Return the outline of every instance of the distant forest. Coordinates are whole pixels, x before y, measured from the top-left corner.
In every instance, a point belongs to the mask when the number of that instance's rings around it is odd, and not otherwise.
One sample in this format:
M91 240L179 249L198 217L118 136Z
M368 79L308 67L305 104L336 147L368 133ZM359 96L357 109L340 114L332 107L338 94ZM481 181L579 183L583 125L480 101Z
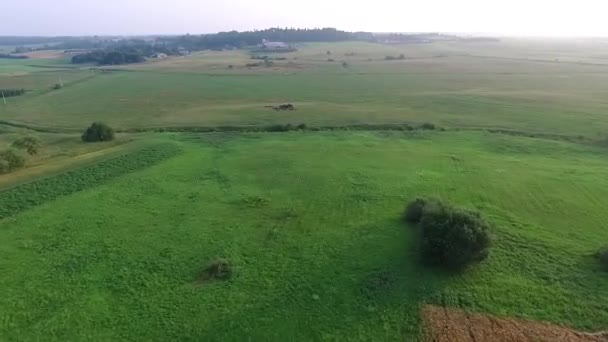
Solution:
M264 39L272 41L279 41L288 43L301 42L329 42L368 39L373 39L373 35L369 33L352 33L331 28L315 29L286 29L274 28L265 30L240 32L234 31L200 35L162 36L145 39L124 39L120 40L114 39L109 42L99 39L82 39L78 41L73 39L67 42L58 44L56 48L68 49L92 49L93 51L77 55L72 58L72 63L78 64L85 63L95 63L101 65L117 65L141 62L156 54L177 55L192 51L232 49L254 46L261 43Z
M368 32L348 32L330 28L308 29L280 28L272 28L264 30L239 32L235 31L198 35L164 36L118 37L0 37L0 45L8 45L17 46L14 53L21 53L34 50L52 49L69 51L73 53L78 50L85 50L72 57L72 63L76 64L91 63L102 65L116 65L134 63L138 63L157 54L174 55L185 54L192 51L233 49L237 49L256 46L264 40L277 41L288 43L309 42L329 42L359 40L386 43L421 43L439 40L447 40L458 39L457 37L435 33L407 34L376 34ZM6 54L4 58L15 58Z
M240 48L257 45L264 39L271 41L279 41L288 43L303 42L329 42L355 40L373 40L373 33L354 33L338 30L333 28L311 29L289 29L273 28L268 30L237 32L238 31L222 32L216 34L190 35L163 38L164 42L171 45L177 45L192 51L210 49Z

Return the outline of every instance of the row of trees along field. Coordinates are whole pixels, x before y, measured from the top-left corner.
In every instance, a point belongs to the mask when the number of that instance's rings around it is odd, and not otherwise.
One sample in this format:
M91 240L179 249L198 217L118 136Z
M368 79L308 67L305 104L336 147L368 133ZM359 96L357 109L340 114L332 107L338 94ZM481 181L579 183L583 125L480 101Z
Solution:
M289 29L273 28L268 30L237 32L239 31L222 32L214 34L171 36L165 36L147 40L139 39L126 39L110 42L95 38L69 41L64 44L59 44L56 48L77 48L88 49L92 48L96 50L86 53L77 55L72 58L72 63L78 64L87 63L94 63L102 65L115 65L142 62L146 57L150 57L157 53L163 53L167 55L176 55L185 51L218 50L228 48L240 48L257 45L263 40L279 41L291 43L296 42L329 42L355 40L372 40L374 36L370 33L352 33L331 28L313 29Z
M221 49L227 47L232 47L241 48L247 46L257 45L264 39L272 41L279 41L291 43L296 42L329 42L353 40L372 40L374 36L370 33L354 33L338 30L334 28L308 29L290 29L272 28L267 30L237 32L239 31L222 32L215 34L193 35L187 35L176 37L169 37L163 38L164 42L171 45L177 45L192 51L210 49Z
M8 97L19 96L24 94L25 93L25 89L0 89L0 96Z
M76 64L91 63L95 63L101 65L117 65L143 62L146 58L158 53L163 53L167 55L175 55L180 53L177 48L170 48L163 44L154 44L148 43L142 40L133 40L112 45L104 49L91 51L87 53L76 55L72 57L72 63Z

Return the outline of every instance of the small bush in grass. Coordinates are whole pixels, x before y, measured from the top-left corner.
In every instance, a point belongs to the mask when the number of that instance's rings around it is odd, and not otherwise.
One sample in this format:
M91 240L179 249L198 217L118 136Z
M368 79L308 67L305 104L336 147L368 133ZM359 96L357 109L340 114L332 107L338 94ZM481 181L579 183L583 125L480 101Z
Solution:
M425 123L421 125L420 128L426 130L433 130L437 127L434 124L430 123Z
M16 169L23 167L25 164L25 158L21 154L16 151L12 149L7 149L9 150L0 151L0 174L14 171Z
M114 139L115 134L113 129L107 125L103 123L99 123L95 122L83 133L81 137L84 142L93 142L110 141Z
M27 137L20 138L15 141L10 145L13 147L19 149L26 150L29 155L33 155L37 154L39 150L41 145L41 140L34 136L25 136Z
M479 213L468 210L453 207L440 202L429 202L423 208L423 212L420 221L422 250L424 261L451 269L461 269L471 264L484 260L489 254L491 240L489 231L491 226L483 219Z
M229 261L225 259L216 259L207 265L203 271L201 275L201 280L205 281L220 280L228 280L232 275L232 267Z
M608 247L603 249L598 252L597 256L600 262L600 263L605 270L608 271Z

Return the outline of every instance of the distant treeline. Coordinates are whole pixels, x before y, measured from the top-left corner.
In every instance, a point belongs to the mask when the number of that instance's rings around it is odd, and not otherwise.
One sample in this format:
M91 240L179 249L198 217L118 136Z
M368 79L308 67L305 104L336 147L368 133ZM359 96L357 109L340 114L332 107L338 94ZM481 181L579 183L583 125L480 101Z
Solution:
M0 36L0 45L14 46L23 45L31 45L46 44L55 43L71 39L71 37L39 37L33 36L29 37L17 36Z
M96 50L86 53L76 55L72 57L72 63L76 64L91 63L95 63L101 65L117 65L144 62L146 57L151 57L156 54L162 53L168 55L172 55L179 54L179 50L166 47L164 44L151 44L144 41L132 40L124 43L111 45L104 49Z
M26 56L16 55L8 54L0 54L0 59L27 59L30 57Z
M114 40L110 42L98 39L80 40L71 39L69 42L58 44L56 48L69 49L93 49L93 51L77 55L72 58L72 63L78 64L87 63L95 63L101 65L117 65L142 62L147 58L159 53L170 55L177 55L186 53L190 51L231 49L255 46L259 44L264 40L287 42L324 42L343 41L361 39L372 39L374 35L362 33L351 33L331 28L315 29L283 29L276 28L259 31L253 31L239 32L235 31L213 34L174 36L164 36L146 39L130 39Z
M4 94L4 97L11 97L23 95L25 93L25 89L0 89L0 95Z
M194 35L187 35L175 37L163 37L162 41L167 44L182 47L191 51L211 49L238 48L260 44L265 39L271 41L277 41L289 43L300 42L329 42L355 40L369 39L373 39L372 33L354 33L338 30L334 28L310 29L290 29L272 28L267 30L237 32L239 31L222 32L214 34Z

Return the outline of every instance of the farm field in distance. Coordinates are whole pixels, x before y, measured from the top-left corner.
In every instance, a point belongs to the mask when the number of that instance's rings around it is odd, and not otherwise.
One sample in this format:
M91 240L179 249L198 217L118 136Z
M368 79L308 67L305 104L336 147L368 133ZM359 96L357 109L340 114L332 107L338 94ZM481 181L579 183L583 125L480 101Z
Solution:
M61 51L45 52L23 60L0 59L0 89L25 88L25 94L0 101L0 151L20 136L37 136L41 142L41 151L27 160L25 167L0 177L0 341L102 341L106 340L179 341L287 340L412 341L423 339L425 327L421 313L427 305L499 317L545 322L587 332L608 330L608 279L595 254L608 245L608 59L608 45L592 40L537 40L506 38L500 41L454 41L393 45L360 42L302 43L294 53L270 54L272 64L247 66L259 62L244 50L194 52L187 56L117 66L73 65ZM460 274L425 265L420 255L418 230L401 219L406 205L417 197L434 197L480 212L493 225L490 257ZM114 142L82 143L80 134L94 121L103 121L118 131ZM227 281L208 281L200 274L207 263L219 259L230 260L233 274ZM295 110L278 111L267 107L293 103ZM289 131L273 133L270 126L291 124Z
M367 43L304 43L297 52L275 55L288 60L275 60L272 67L245 67L253 61L245 51L204 52L138 65L119 66L105 72L87 68L73 69L73 65L58 63L66 60L40 59L0 62L0 86L21 86L29 90L26 96L9 99L8 106L0 106L0 117L6 121L54 128L79 130L99 117L119 128L286 124L328 125L431 122L441 126L509 129L597 137L608 129L608 104L605 90L608 86L608 60L598 58L608 53L608 48L595 50L596 54L580 52L580 44L557 41L552 48L542 49L540 42L516 41L503 43L445 42L393 46ZM284 102L294 103L299 110L294 113L278 113L264 107ZM59 91L48 91L62 77L66 86ZM385 60L386 56L396 56L405 55L405 60Z

